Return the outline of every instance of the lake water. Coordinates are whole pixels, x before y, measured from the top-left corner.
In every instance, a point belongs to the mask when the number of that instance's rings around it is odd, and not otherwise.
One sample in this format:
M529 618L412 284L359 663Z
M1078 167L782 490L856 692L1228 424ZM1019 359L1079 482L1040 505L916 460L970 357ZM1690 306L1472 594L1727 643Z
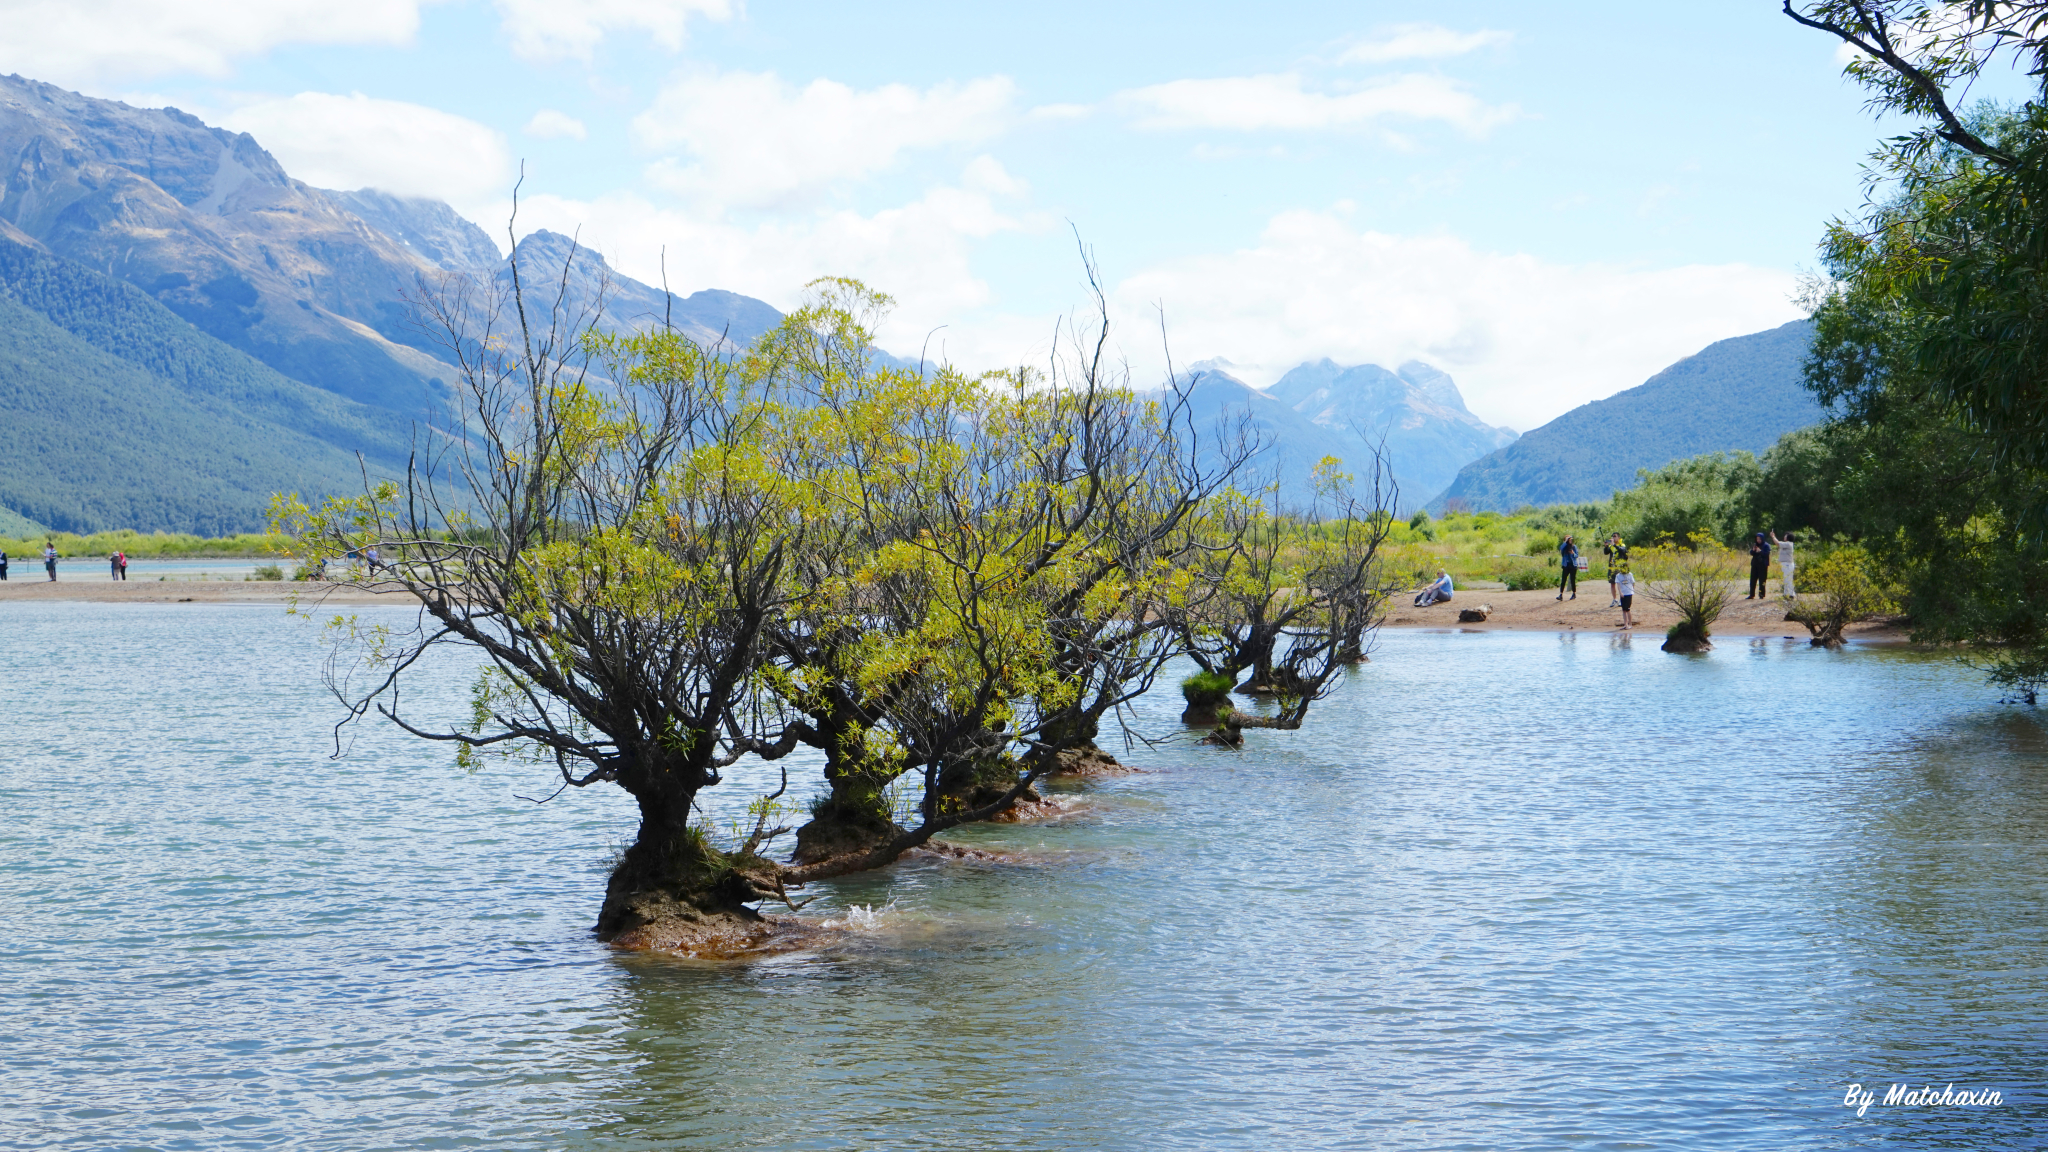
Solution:
M1393 634L1301 733L1250 732L1244 753L1168 745L1124 757L1151 771L1067 790L1074 814L1051 825L975 828L958 840L1015 852L1007 863L918 862L814 888L844 933L819 951L730 966L613 953L590 939L607 850L632 835L632 804L615 790L529 803L553 790L540 770L458 771L446 752L367 726L335 760L315 631L267 608L21 603L0 606L0 1147L204 1149L1321 1149L2031 1148L2048 1128L2048 736L2033 710L2002 706L1969 670L1908 651L1735 640L1700 658L1588 634ZM2002 1091L1999 1108L1935 1110L1882 1105L1884 1087L1905 1081ZM458 714L467 670L447 665L407 700L417 715ZM712 790L719 817L744 804L759 776ZM1880 1100L1859 1119L1841 1101L1851 1082L1876 1087ZM1141 709L1144 727L1170 733L1176 702Z

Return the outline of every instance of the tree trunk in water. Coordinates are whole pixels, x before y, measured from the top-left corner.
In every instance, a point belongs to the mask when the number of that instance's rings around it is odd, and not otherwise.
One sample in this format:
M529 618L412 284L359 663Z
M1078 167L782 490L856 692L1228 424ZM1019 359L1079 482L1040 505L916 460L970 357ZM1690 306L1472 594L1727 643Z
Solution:
M657 949L706 956L728 956L759 946L769 935L770 925L745 904L779 892L774 866L757 858L729 858L716 851L689 822L696 788L677 783L681 771L656 771L632 781L642 818L638 836L612 870L596 929L599 939L627 948Z
M868 772L842 764L837 754L829 751L826 772L831 791L825 801L813 810L811 819L798 830L793 861L805 865L839 856L870 851L890 841L904 830L894 822L885 790L888 782Z
M1123 772L1123 766L1096 744L1100 720L1096 714L1082 713L1073 723L1049 731L1043 738L1053 749L1054 766L1051 771L1057 775L1088 775Z
M994 803L1014 789L1025 773L1016 761L1005 753L992 749L985 754L965 757L948 764L939 776L940 811L948 813L982 808ZM1015 799L1015 803L1037 804L1043 798L1028 785ZM999 818L1008 813L1006 809L995 814ZM991 735L1000 747L1000 739Z
M1363 648L1363 628L1350 628L1345 631L1337 656L1338 662L1346 664L1355 664L1369 662Z
M1276 685L1274 675L1274 652L1278 638L1278 630L1262 625L1257 627L1239 652L1238 669L1249 667L1250 675L1234 689L1239 693L1250 695L1272 695L1282 690L1284 686Z

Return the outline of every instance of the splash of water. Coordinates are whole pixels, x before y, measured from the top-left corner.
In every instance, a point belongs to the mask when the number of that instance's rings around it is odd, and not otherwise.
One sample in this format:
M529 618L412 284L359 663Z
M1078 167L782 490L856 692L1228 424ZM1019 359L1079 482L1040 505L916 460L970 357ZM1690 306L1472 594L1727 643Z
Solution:
M882 929L884 918L892 916L896 911L896 904L893 900L879 908L870 905L851 905L845 911L842 917L824 920L823 927L835 928L853 932L871 933Z

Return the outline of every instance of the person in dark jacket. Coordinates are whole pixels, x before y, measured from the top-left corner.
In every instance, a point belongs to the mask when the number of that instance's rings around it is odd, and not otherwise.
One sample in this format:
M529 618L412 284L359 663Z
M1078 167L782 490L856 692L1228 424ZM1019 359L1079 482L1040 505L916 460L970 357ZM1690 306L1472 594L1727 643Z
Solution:
M4 551L0 551L0 582L7 581L8 561L8 557Z
M1771 549L1764 532L1758 532L1754 534L1750 550L1750 566L1748 599L1767 598L1767 583Z
M1568 587L1572 598L1576 600L1576 576L1579 554L1573 537L1567 534L1559 544L1561 568L1560 588L1557 600L1561 601L1565 599L1565 593Z

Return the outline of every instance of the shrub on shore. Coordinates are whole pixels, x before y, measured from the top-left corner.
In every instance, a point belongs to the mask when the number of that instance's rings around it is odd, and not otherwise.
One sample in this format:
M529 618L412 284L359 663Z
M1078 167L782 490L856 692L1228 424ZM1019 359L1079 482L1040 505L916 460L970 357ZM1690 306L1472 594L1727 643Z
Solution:
M1849 545L1833 549L1825 557L1799 571L1799 583L1809 595L1788 609L1787 619L1807 626L1814 646L1840 648L1846 626L1884 613L1893 607L1894 598L1872 556L1861 546Z
M1531 564L1502 571L1498 577L1510 591L1544 589L1556 587L1562 575L1555 567L1548 569Z
M1673 562L1667 577L1646 585L1650 597L1675 609L1681 618L1668 630L1663 650L1673 652L1696 652L1711 648L1710 629L1725 609L1732 594L1725 579L1724 560L1714 551L1703 551Z

